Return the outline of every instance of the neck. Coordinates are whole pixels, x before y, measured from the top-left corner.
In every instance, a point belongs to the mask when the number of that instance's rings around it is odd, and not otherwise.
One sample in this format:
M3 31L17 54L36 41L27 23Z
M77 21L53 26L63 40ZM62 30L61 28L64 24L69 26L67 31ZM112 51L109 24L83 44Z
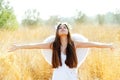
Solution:
M60 38L61 42L61 46L67 46L67 36L61 36Z

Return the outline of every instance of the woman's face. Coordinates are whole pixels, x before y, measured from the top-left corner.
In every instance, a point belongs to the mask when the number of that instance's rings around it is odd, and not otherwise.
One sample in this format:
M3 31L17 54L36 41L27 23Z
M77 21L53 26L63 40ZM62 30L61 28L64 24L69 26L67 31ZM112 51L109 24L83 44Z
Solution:
M68 30L65 24L61 24L58 29L58 34L59 36L68 35Z

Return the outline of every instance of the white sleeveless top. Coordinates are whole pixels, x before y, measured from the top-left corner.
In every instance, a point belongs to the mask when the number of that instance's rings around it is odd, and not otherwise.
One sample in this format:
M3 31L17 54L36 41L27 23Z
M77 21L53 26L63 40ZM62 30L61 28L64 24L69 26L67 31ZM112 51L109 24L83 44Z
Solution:
M62 66L59 67L54 69L53 76L52 75L52 80L77 80L77 75L76 68L70 68L65 64L66 56L64 53L61 53L61 56Z
M78 64L77 68L72 68L72 69L67 66L66 66L65 62L66 58L66 55L62 53L61 54L62 66L61 66L58 68L54 69L52 80L77 80L77 70L78 68L83 62L86 58L87 54L88 56L89 48L77 48L76 51L77 58L78 60ZM42 52L42 54L47 62L51 65L52 65L51 61L52 63L52 50L50 49L43 49ZM85 37L79 34L72 34L71 37L73 41L88 42L88 39ZM55 36L49 36L49 37L45 39L43 43L53 42L55 40Z
M86 58L87 55L89 51L89 48L77 48L76 50L77 60L78 58L78 63L77 68L81 65ZM42 54L47 62L51 65L53 64L51 63L52 61L52 50L50 49L42 49ZM71 37L73 41L77 41L80 42L78 41L83 42L88 42L88 39L83 36L79 34L72 34ZM53 42L55 40L55 36L49 36L49 37L45 39L43 43Z

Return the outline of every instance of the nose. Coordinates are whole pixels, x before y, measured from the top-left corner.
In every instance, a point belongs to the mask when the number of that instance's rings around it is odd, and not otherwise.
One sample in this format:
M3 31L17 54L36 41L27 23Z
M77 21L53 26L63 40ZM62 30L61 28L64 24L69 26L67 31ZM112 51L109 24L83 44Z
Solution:
M64 26L63 28L61 28L62 31L66 31L65 30Z

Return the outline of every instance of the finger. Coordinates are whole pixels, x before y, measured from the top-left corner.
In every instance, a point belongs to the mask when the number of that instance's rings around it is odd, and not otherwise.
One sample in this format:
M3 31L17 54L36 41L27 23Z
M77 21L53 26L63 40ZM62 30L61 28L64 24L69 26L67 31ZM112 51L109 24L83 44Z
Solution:
M10 49L9 48L8 52L12 52L14 50Z
M15 50L15 48L10 48L9 47L8 52L11 52Z

